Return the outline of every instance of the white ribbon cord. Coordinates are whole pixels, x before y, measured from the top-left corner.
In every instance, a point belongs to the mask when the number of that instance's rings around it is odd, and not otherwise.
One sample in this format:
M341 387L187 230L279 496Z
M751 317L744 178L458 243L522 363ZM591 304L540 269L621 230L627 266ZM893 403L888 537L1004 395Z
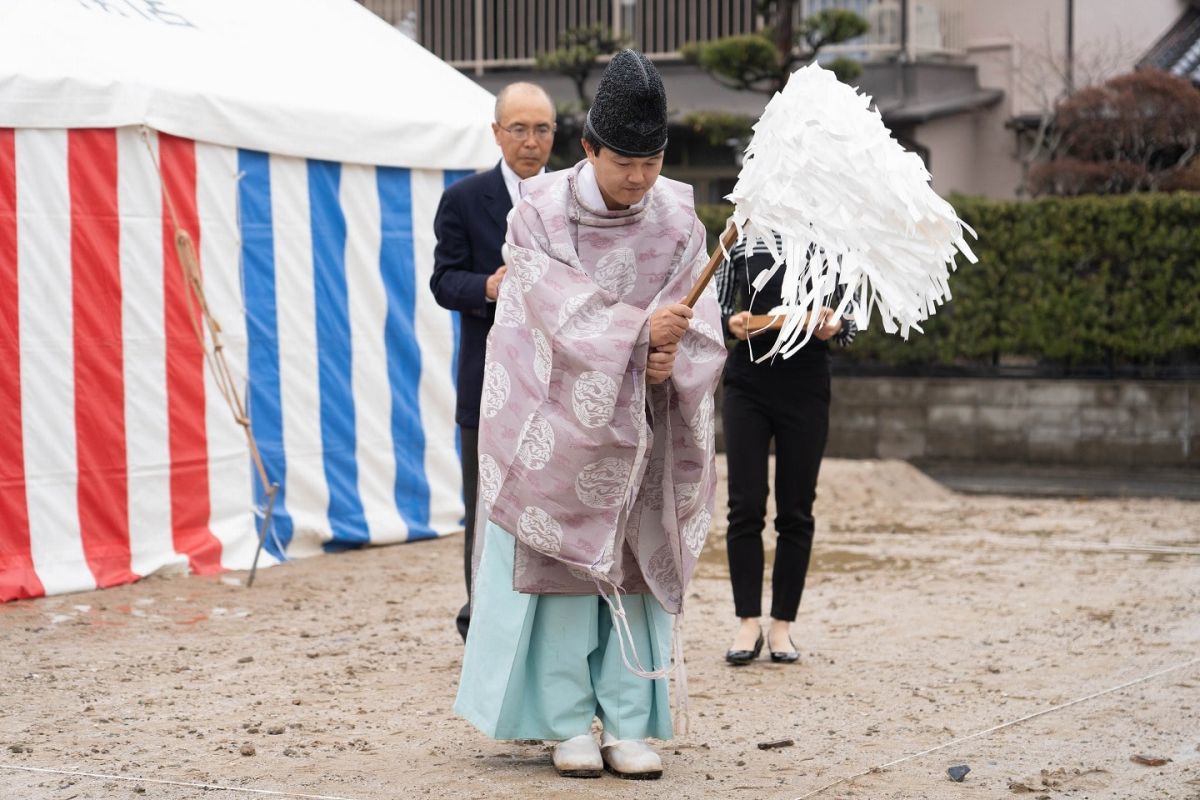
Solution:
M639 677L652 680L674 676L676 681L674 725L680 735L686 735L689 729L690 719L686 666L683 644L683 609L675 617L672 634L673 665L648 671L640 660L618 587L611 583L615 600L609 598L598 577L593 575L599 593L609 607L623 664L628 671ZM632 663L626 648L626 638L632 657Z
M676 687L675 702L674 725L681 735L687 735L690 728L690 705L688 691L688 680L686 663L684 655L684 614L681 606L679 614L675 618L673 625L673 653Z
M678 665L654 670L646 670L637 652L632 633L618 588L612 584L615 601L610 599L597 578L593 577L601 596L609 606L610 611L617 634L618 644L624 665L632 673L642 678L653 679L668 677L673 673ZM627 654L632 651L632 664ZM625 648L627 638L629 651Z

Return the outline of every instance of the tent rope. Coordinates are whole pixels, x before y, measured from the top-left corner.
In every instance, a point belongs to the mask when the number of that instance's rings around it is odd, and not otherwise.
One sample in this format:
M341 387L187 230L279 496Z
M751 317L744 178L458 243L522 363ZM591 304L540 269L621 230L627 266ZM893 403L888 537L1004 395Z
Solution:
M252 585L258 561L269 527L273 508L279 486L269 480L266 468L254 435L250 418L225 355L220 335L222 328L211 312L204 290L198 257L193 238L180 222L173 199L162 172L161 166L150 140L150 129L142 125L140 132L159 179L161 189L174 230L174 238L185 287L191 291L185 291L186 314L198 340L219 392L228 405L236 423L243 429L254 466L265 492L265 506L258 544L247 585ZM209 334L206 339L205 326Z

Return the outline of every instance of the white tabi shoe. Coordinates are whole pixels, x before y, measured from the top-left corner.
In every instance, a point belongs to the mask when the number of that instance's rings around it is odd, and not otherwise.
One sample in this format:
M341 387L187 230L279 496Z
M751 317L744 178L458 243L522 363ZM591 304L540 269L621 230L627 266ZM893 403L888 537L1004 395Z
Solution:
M660 756L643 740L617 740L605 732L602 737L601 751L605 767L617 777L635 780L653 780L662 777L663 768Z
M603 770L603 762L600 749L591 734L586 733L561 742L555 746L552 757L554 766L560 776L578 778L599 778Z

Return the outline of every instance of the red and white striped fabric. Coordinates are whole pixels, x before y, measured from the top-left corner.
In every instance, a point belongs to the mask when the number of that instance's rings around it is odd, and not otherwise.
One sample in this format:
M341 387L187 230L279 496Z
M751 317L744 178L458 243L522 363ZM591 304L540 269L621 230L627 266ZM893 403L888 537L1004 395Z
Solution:
M0 521L0 601L109 586L172 567L203 574L248 566L256 544L253 510L249 502L250 464L245 438L215 386L194 328L195 304L186 296L167 195L183 227L195 237L211 306L235 311L221 318L226 355L236 375L245 375L246 341L239 277L237 214L237 151L132 128L60 130L0 129Z

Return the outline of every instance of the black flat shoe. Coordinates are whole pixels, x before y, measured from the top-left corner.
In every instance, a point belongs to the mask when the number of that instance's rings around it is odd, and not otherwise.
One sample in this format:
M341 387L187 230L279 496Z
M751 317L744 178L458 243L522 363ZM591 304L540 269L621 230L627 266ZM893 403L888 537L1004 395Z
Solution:
M764 643L764 636L760 631L753 650L728 650L725 656L725 660L732 665L739 666L745 665L758 658L762 650Z
M770 651L770 660L775 663L793 663L799 660L800 655L796 649L794 644L789 636L789 644L792 650L786 651Z

